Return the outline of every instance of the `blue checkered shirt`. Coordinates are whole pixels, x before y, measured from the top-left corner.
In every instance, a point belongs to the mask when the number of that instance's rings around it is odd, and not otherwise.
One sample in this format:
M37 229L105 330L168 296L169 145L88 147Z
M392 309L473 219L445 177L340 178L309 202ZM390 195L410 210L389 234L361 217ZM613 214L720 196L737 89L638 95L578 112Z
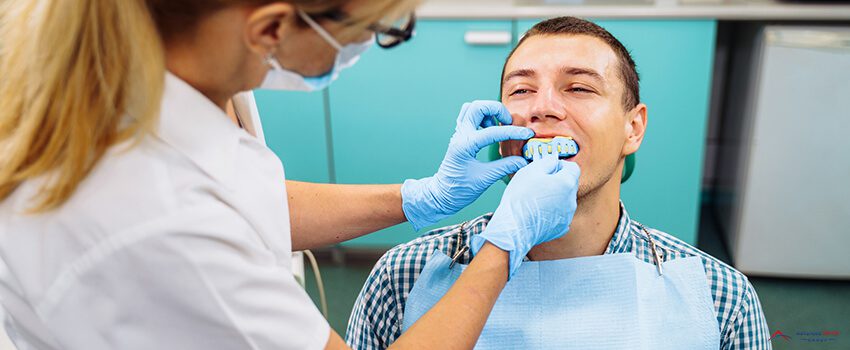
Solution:
M356 301L350 318L345 340L354 349L385 349L401 335L403 312L408 295L431 254L437 249L452 257L462 247L468 244L470 237L483 231L493 214L487 214L461 224L436 229L412 241L392 248L377 262ZM721 349L771 349L768 329L757 294L745 275L717 259L666 233L647 228L654 239L663 261L695 256L700 257L704 265L708 283L714 300L715 310L721 337ZM650 245L640 223L630 219L622 204L621 213L617 228L604 254L633 252L638 258L650 263L654 261ZM472 257L468 251L459 257L458 263L468 264Z

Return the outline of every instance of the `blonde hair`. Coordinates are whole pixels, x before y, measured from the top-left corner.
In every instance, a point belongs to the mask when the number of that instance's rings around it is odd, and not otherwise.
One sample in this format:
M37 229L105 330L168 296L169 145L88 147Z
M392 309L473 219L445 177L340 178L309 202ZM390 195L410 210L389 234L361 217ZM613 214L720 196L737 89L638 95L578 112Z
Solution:
M274 1L266 0L0 0L0 134L0 200L5 200L25 181L42 177L46 180L38 191L32 211L37 212L56 208L66 201L111 146L132 139L139 140L153 131L157 122L165 72L163 39L194 28L184 26L226 6L241 5L258 5ZM407 11L412 11L419 1L364 1L349 19L351 26L361 30L370 24L389 18L397 18ZM285 0L309 13L319 13L336 9L352 0Z
M159 39L143 0L59 0L55 1L5 0L0 28L0 144L0 199L5 199L25 180L47 175L33 210L45 210L56 207L69 198L74 190L110 146L140 132L152 130L159 105L151 101L160 101L164 76L164 57Z

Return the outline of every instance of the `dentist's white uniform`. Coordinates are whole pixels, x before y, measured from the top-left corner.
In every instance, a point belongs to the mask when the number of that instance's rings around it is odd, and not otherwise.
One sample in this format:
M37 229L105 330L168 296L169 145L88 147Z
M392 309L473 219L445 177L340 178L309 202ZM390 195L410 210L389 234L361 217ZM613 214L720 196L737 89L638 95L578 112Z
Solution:
M328 324L292 276L290 228L283 167L275 155L249 133L233 124L220 109L178 77L168 74L158 133L132 148L114 147L84 180L69 201L57 210L33 216L12 215L26 210L39 185L31 180L0 204L0 300L7 312L6 328L21 349L323 349L330 330ZM259 124L252 125L260 133Z

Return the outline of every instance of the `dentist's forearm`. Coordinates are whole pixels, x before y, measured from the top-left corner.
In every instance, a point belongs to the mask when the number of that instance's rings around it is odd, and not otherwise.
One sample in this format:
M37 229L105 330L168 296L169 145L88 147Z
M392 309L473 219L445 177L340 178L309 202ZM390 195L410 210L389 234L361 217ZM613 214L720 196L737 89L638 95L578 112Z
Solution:
M418 320L388 348L393 349L469 349L473 348L499 295L507 282L509 267L508 253L489 243L486 243L447 293L424 315Z
M293 250L309 249L342 242L398 224L406 221L402 206L400 184L384 185L355 185L321 184L286 180L288 198Z
M443 298L396 340L388 349L472 349L477 342L489 315L499 295L507 282L509 267L508 253L487 242ZM336 332L331 329L325 349L332 350L350 349Z

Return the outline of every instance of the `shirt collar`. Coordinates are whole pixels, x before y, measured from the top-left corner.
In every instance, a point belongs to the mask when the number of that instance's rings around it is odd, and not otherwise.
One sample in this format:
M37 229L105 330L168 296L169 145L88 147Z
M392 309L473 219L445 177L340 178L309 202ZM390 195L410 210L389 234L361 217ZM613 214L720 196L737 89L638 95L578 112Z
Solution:
M632 222L621 200L620 203L620 217L616 228L607 248L603 254L609 254L629 252L630 248L629 232Z
M190 85L168 71L165 80L165 86L157 135L162 140L176 149L188 158L207 174L223 184L229 183L235 172L235 162L240 140L244 133L237 127L219 107Z

